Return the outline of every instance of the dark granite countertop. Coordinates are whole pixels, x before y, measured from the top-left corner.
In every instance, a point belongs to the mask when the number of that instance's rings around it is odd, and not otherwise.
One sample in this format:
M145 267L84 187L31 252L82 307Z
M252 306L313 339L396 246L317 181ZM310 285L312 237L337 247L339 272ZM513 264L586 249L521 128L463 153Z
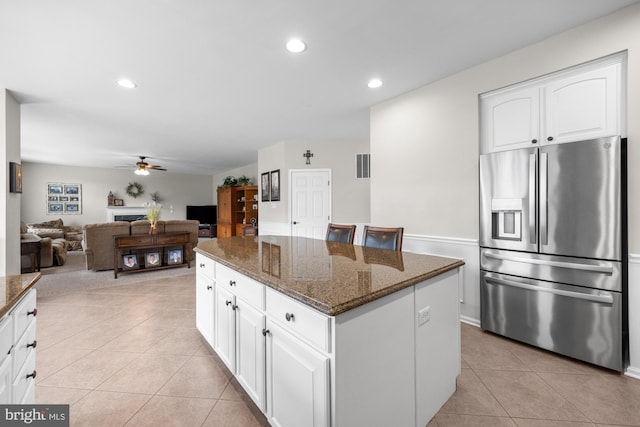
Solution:
M8 313L26 292L38 281L41 276L40 272L27 274L4 276L0 277L0 317L1 317Z
M285 236L242 236L201 241L194 250L249 277L331 316L337 315L402 289L464 265L463 260L378 249L314 239Z

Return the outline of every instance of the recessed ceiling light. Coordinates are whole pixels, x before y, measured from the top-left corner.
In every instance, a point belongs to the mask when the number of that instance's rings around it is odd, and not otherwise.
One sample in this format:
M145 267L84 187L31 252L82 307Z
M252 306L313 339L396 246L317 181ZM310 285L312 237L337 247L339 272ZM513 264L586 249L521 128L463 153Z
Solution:
M126 79L121 79L116 82L121 86L121 87L131 89L136 88L137 85L130 80Z
M302 40L293 38L295 39L290 39L286 44L286 48L289 52L294 53L300 53L306 50L306 45Z
M371 79L368 83L368 87L373 89L381 87L383 84L383 82L379 79Z

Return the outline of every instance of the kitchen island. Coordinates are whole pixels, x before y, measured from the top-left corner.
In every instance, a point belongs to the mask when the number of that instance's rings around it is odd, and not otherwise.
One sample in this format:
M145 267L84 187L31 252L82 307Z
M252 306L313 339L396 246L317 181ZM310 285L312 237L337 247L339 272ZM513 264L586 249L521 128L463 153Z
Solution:
M313 239L283 236L246 236L204 241L197 246L196 326L273 426L425 426L454 391L460 367L460 340L458 282L461 260L377 249Z

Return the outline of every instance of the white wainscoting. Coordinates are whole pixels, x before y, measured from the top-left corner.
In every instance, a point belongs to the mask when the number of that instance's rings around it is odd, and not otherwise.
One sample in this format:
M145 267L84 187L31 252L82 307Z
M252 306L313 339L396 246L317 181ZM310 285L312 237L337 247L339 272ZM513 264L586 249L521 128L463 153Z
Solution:
M629 324L629 342L630 364L625 373L627 375L640 380L640 312L637 307L640 307L640 254L629 254L629 267L628 290Z
M480 326L480 304L479 281L479 245L477 240L473 239L452 238L405 234L403 240L403 251L408 252L455 258L463 260L465 264L461 270L461 282L459 291L460 299L460 309L461 321L477 326Z

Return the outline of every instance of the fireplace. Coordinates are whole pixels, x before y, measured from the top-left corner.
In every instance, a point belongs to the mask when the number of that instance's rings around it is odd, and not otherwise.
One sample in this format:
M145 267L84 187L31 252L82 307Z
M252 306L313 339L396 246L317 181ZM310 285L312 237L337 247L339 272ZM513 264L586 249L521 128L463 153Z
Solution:
M120 221L129 221L129 222L141 219L146 219L147 207L143 206L109 206L106 208L107 212L107 222Z

